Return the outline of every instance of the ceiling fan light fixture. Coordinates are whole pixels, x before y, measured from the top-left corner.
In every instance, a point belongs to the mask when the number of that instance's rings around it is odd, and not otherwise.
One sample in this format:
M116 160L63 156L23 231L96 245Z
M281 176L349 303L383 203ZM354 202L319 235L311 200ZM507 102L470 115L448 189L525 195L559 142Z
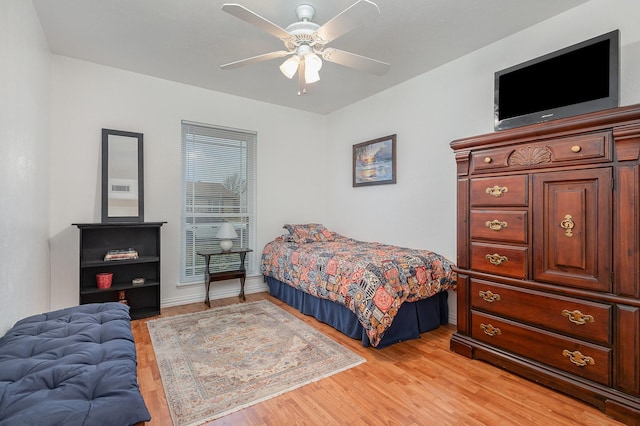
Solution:
M320 79L319 73L309 68L305 68L305 81L308 85L309 84L319 81Z
M297 71L300 60L297 55L293 55L281 64L280 69L281 71L287 78L292 79L296 72Z
M305 83L310 84L316 82L320 80L319 71L322 66L322 61L314 52L309 52L304 55L305 69Z
M306 69L311 69L317 73L321 68L322 66L322 61L319 56L314 53L307 53L305 56L305 61Z

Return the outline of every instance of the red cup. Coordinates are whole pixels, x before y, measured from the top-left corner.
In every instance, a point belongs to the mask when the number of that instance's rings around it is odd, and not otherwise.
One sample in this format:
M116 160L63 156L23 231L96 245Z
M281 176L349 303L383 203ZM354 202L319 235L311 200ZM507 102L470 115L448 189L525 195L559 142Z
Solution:
M113 273L100 273L96 275L97 288L101 289L111 288L112 281Z

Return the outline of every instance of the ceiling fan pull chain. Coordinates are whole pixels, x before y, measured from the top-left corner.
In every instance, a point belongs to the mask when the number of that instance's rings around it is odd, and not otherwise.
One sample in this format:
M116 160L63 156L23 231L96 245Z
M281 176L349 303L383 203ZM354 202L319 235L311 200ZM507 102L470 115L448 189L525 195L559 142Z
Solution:
M300 96L306 94L305 70L305 62L306 61L302 60L299 65L298 72L298 96Z

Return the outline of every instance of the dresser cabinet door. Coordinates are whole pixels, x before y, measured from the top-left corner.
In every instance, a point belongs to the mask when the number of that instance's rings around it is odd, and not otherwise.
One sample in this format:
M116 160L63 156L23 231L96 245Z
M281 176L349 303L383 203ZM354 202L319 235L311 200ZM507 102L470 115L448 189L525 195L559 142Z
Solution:
M533 202L535 207L533 237L534 279L555 284L606 292L610 292L612 287L611 266L612 262L611 223L612 173L610 168L593 169L533 174Z

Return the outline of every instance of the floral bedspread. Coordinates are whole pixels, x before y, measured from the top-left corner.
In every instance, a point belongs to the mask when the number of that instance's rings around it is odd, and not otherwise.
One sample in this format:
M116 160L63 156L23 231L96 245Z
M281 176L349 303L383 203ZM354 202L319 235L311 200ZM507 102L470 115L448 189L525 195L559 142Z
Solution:
M334 234L326 241L289 241L284 237L279 237L265 246L262 255L261 271L264 276L269 276L319 298L329 299L343 305L356 314L366 331L372 346L377 346L386 331L392 323L401 304L406 301L411 302L432 296L437 293L456 288L457 275L452 269L453 263L442 256L431 251L411 249L371 242L364 242Z

